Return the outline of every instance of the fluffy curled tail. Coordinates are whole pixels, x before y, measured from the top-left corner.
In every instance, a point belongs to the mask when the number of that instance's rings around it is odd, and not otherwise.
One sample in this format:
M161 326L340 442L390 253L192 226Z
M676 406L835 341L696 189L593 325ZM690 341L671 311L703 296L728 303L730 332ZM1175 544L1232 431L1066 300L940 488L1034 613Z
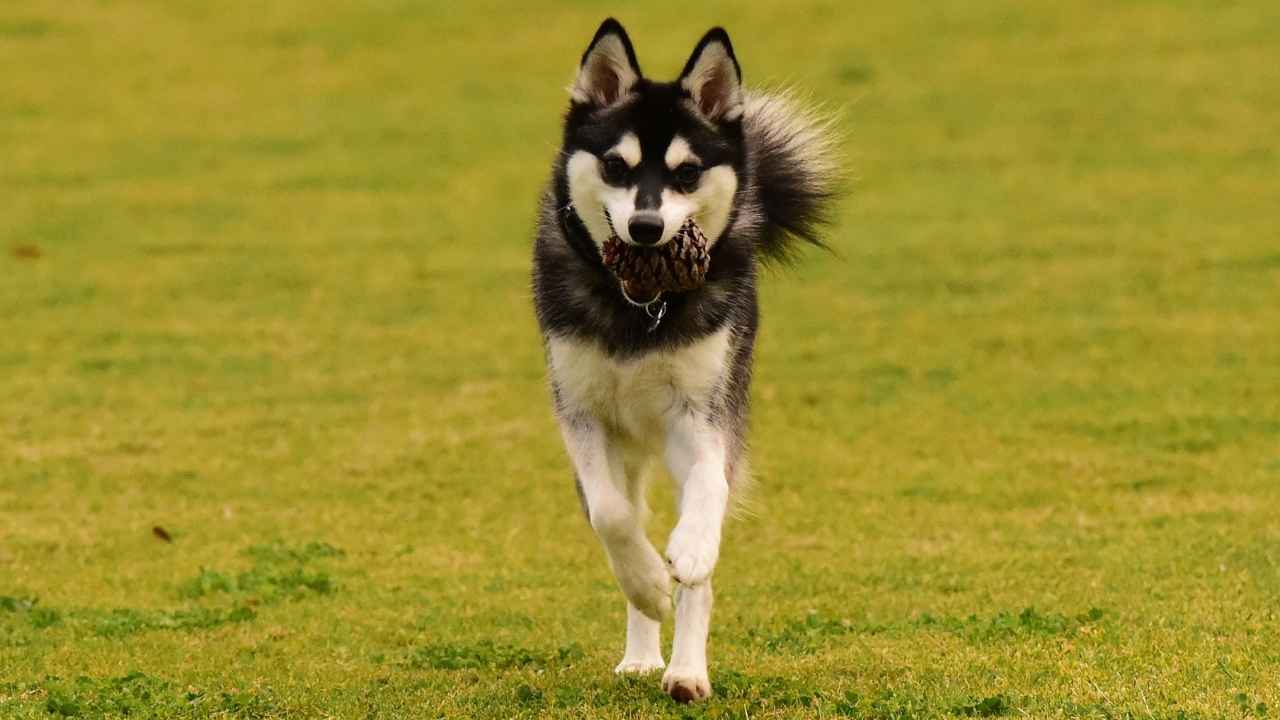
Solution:
M756 204L758 228L757 251L762 260L786 260L790 258L801 240L823 247L822 230L831 222L834 202L839 192L841 178L837 144L832 132L833 120L806 108L791 93L750 91L745 94L743 125L749 156L749 170L754 186L751 199Z

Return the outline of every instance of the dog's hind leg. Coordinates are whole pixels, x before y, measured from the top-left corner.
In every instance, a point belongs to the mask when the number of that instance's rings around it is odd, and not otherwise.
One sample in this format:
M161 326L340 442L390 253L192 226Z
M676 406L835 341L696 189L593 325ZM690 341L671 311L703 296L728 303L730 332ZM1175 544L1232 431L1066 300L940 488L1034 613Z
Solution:
M679 583L676 612L675 635L670 665L662 680L664 689L680 702L705 699L711 694L706 657L706 648L712 604L711 576L718 558L721 531L728 502L729 489L726 474L726 447L723 433L704 417L687 413L676 419L669 428L666 452L667 464L678 485L679 520L670 537L666 553L671 573Z
M615 672L621 674L646 673L662 669L665 664L662 657L660 643L661 622L647 616L628 601L627 608L627 624L626 645L623 659L615 668Z
M561 418L560 425L567 449L576 471L579 491L590 523L600 539L619 585L628 601L628 636L625 656L617 668L617 672L639 672L661 668L663 664L659 644L660 621L671 609L671 578L663 561L644 533L644 514L642 501L628 484L621 450L609 438L599 422L584 413Z

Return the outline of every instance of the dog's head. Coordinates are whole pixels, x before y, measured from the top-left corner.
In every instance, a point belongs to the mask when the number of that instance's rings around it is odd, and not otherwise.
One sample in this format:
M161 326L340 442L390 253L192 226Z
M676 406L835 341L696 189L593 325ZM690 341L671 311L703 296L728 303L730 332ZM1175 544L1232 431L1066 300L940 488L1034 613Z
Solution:
M689 217L695 219L711 244L716 242L729 224L745 158L742 137L743 96L740 70L726 31L715 27L699 41L676 82L653 82L642 76L631 41L618 21L609 18L601 25L583 55L577 76L570 89L571 105L566 121L562 161L569 198L595 243L601 247L612 235L636 245L657 245L669 242Z

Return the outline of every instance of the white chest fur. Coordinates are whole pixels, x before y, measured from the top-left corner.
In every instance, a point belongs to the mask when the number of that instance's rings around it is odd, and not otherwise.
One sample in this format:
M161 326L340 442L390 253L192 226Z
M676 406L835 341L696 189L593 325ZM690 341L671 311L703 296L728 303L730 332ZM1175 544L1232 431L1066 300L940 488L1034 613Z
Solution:
M724 382L731 348L729 328L725 328L694 343L671 351L657 352L622 360L609 356L593 343L567 338L551 338L549 342L550 370L565 410L590 412L613 431L635 440L660 439L674 413L689 410L706 413Z

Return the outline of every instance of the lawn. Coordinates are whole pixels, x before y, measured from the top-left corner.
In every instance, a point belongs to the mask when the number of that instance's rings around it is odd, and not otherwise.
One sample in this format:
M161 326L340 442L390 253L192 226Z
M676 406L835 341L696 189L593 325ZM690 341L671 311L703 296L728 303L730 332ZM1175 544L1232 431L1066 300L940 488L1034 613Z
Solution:
M0 6L0 717L798 717L1277 718L1280 712L1280 3L1256 1L646 3L240 3L27 1ZM571 71L600 19L618 13L650 74L673 77L706 27L727 26L750 84L797 84L840 113L851 183L827 252L767 276L753 409L753 460L759 484L750 512L727 526L710 652L715 697L701 707L674 706L653 678L615 679L626 609L579 507L551 414L527 280L535 203L555 149ZM672 520L669 488L658 483L652 536L661 543Z

